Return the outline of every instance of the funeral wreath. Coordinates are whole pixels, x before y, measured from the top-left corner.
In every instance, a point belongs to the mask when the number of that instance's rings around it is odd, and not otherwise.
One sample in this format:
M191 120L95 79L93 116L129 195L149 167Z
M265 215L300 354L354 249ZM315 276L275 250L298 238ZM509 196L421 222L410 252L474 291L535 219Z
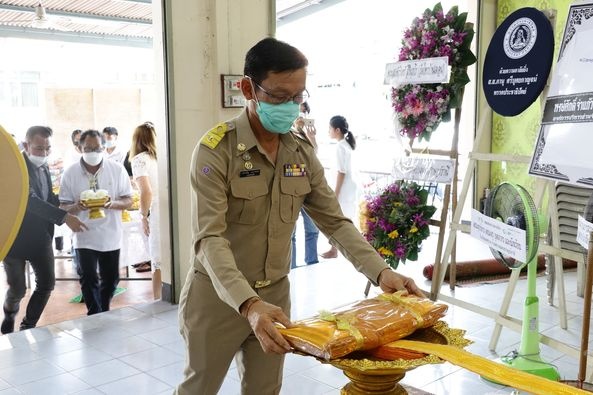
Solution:
M406 260L417 261L422 242L430 235L429 220L436 211L436 207L427 204L429 192L415 182L397 181L380 191L376 194L368 197L361 205L360 215L362 232L367 241L372 245L391 267L396 268L400 261L404 264Z
M452 7L448 12L444 13L441 4L437 3L433 9L426 9L422 15L414 19L411 26L405 30L399 55L399 61L414 60L437 57L448 57L448 63L451 68L449 83L435 84L410 84L393 87L391 92L392 104L401 128L398 132L403 136L407 136L411 139L415 138L429 140L432 133L442 121L447 121L451 119L450 109L460 107L463 93L463 87L470 81L467 72L467 67L475 62L476 58L470 48L474 33L472 23L466 23L467 13L459 13L456 6Z

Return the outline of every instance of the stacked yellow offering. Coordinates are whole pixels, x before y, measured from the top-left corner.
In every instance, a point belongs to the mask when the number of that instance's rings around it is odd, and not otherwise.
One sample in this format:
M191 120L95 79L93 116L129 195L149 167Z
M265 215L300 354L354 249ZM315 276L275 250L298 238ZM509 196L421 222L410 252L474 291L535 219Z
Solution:
M431 301L401 292L397 292L393 294L383 294L377 297L357 302L334 312L324 312L315 317L295 322L295 327L279 330L282 334L295 349L322 359L329 360L342 357L354 351L372 349L409 335L417 329L430 327L443 317L447 309L447 305L435 303Z
M89 215L89 219L99 219L105 217L105 213L103 209L102 209L109 200L108 191L100 189L96 191L90 190L86 190L81 192L80 199L81 203L86 207L90 209Z

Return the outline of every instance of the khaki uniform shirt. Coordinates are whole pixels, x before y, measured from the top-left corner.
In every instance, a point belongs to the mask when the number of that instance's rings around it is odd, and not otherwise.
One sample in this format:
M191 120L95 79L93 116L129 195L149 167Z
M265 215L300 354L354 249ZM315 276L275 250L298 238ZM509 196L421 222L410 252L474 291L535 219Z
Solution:
M236 118L220 125L219 131L227 128L226 133L213 134L216 128L206 134L193 152L191 171L193 232L193 269L209 276L219 297L237 311L244 301L257 295L254 289L272 284L285 277L290 270L291 236L302 205L318 227L355 267L376 284L380 272L388 266L372 247L367 243L351 221L342 214L335 194L326 182L323 169L311 145L290 133L281 135L276 164L270 162L257 141L244 111Z

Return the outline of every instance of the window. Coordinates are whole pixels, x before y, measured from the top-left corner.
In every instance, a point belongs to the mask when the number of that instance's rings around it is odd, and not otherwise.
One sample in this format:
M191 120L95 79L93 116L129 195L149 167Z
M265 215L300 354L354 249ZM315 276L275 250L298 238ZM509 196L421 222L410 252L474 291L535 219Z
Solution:
M24 71L19 73L12 73L11 78L12 79L9 83L9 96L6 96L2 82L0 80L0 103L7 102L9 97L11 106L16 107L39 107L39 87L40 73L32 71Z

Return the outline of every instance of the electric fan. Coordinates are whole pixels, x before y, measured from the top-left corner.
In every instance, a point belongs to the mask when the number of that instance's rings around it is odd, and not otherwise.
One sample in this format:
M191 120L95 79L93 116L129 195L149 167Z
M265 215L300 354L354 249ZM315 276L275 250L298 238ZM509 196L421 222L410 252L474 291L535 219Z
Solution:
M521 262L500 251L491 248L494 257L501 263L514 270L520 270L527 264L527 294L524 305L521 339L519 350L511 355L501 358L502 362L516 369L557 381L560 375L553 366L543 361L540 356L539 339L539 302L536 292L537 258L540 230L538 215L534 202L528 192L521 186L505 182L493 189L485 202L485 215L503 222L509 225L526 231L526 262Z

